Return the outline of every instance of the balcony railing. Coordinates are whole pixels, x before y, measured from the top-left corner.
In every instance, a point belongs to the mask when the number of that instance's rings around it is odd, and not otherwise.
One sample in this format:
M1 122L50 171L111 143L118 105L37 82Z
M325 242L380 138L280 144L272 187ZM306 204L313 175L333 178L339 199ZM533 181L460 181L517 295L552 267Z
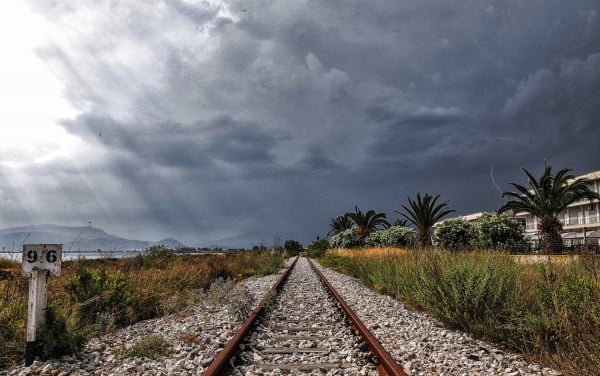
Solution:
M563 226L573 226L577 225L594 224L599 223L598 218L595 216L591 216L587 217L571 218L563 219L559 219L559 220Z

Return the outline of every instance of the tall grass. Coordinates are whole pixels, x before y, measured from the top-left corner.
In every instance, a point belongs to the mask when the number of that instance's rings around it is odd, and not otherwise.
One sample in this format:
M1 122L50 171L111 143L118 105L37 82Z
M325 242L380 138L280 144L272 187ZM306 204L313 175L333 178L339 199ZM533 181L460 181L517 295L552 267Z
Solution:
M156 317L186 308L202 290L208 288L216 278L239 280L254 275L261 276L277 272L284 264L284 256L258 252L221 255L192 255L176 256L164 249L155 249L142 256L118 259L80 260L64 262L60 278L50 278L48 284L48 308L46 314L46 324L40 333L41 355L45 357L54 357L79 351L88 338L94 335L141 320ZM20 264L3 261L0 282L0 368L14 364L23 358L27 309L27 297L28 281L20 275Z
M427 312L451 328L464 330L522 353L531 359L539 361L574 375L600 375L600 260L596 257L583 257L568 263L519 264L507 254L498 251L454 253L440 251L370 250L330 252L321 259L322 264L359 278L375 290L398 298L410 306Z

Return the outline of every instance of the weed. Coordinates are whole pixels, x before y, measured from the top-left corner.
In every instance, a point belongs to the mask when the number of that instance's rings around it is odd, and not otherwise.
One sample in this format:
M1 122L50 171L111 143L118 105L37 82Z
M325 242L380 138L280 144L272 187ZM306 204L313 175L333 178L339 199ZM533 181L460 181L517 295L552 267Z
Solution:
M151 335L143 338L137 342L130 348L124 351L124 356L128 358L141 358L143 357L151 359L155 359L161 356L165 356L169 354L170 350L168 343L164 339L163 337L156 335Z
M233 280L219 277L214 280L211 284L209 288L206 293L207 297L207 301L214 306L221 306L225 304L228 296L234 285Z
M199 344L201 340L197 333L190 331L183 333L182 337L181 338L183 343L188 344Z
M233 289L232 289L227 297L226 303L228 310L230 314L234 320L240 322L245 320L249 316L252 311L253 306L256 300L254 296L250 292L247 286L242 284L241 286L237 286Z

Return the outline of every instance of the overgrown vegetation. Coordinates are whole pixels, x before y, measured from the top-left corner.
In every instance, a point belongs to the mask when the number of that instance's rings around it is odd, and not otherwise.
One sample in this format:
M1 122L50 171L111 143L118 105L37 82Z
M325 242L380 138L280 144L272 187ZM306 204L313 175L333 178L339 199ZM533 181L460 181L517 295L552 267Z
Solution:
M276 272L283 267L284 259L283 255L264 252L247 252L222 255L192 255L176 256L169 250L160 247L149 250L146 254L131 258L65 261L60 278L49 278L46 324L41 330L40 341L43 357L54 357L79 351L90 337L114 328L181 310L205 299L205 291L210 294L210 285L217 279L232 286L233 282L253 275L262 276ZM20 264L2 261L3 277L0 281L0 368L14 364L23 358L27 309L28 280L21 276ZM252 302L247 293L242 289L229 299L233 317L239 319L248 313Z
M141 358L143 357L151 359L155 359L169 354L170 350L168 344L163 337L156 335L151 335L143 338L137 342L130 348L125 350L123 356L130 358Z
M518 264L506 253L497 251L467 252L422 251L406 250L399 252L374 249L340 252L329 251L320 261L324 265L359 278L375 290L398 298L410 306L427 312L450 327L467 331L523 353L531 359L542 362L574 375L600 375L600 278L600 260L595 256L588 256L569 263Z
M472 223L463 218L456 218L445 220L438 225L432 239L435 246L442 249L454 251L468 249L508 249L513 250L517 249L522 250L527 249L528 245L525 239L524 228L518 221L505 215L492 213L485 213Z
M329 248L329 240L326 238L318 238L312 242L307 248L305 252L305 256L311 258L317 258L322 256Z

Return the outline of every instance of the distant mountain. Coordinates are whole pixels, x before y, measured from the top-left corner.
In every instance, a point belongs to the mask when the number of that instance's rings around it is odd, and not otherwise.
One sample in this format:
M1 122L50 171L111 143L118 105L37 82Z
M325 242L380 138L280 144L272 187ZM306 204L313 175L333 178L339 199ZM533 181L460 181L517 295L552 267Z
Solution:
M185 247L185 245L177 240L170 237L154 242L128 239L109 234L100 228L88 227L82 227L62 226L50 224L38 225L22 226L3 229L0 229L0 250L20 252L22 244L41 243L54 243L63 244L63 250L82 251L96 251L99 249L104 251L113 250L143 250L151 246L160 245L174 249Z
M248 232L246 233L226 238L216 240L212 243L220 245L213 245L207 247L209 248L233 249L246 248L250 248L255 245L260 245L262 241L266 241L268 240L263 238L259 232Z

